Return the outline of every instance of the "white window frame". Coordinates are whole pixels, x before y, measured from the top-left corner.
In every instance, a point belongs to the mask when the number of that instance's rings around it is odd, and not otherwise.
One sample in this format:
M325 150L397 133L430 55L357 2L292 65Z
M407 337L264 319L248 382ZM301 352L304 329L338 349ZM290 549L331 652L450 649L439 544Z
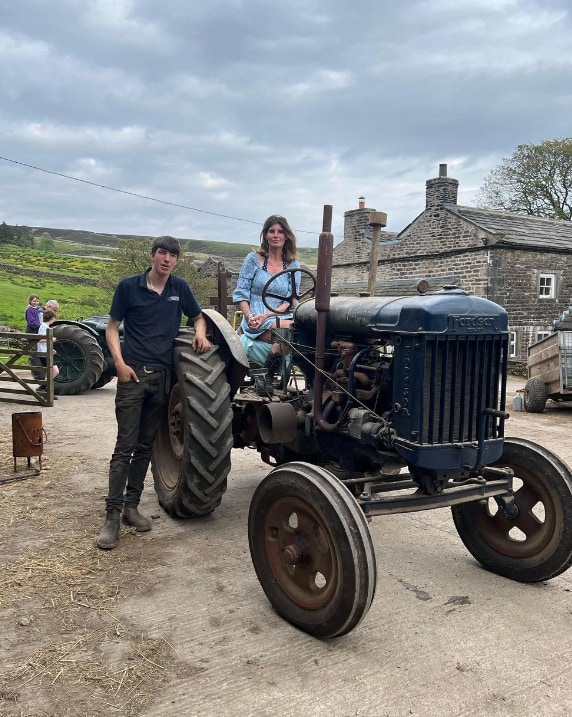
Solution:
M550 335L551 335L551 331L537 331L536 334L536 342L537 342L545 338Z
M556 295L556 275L552 273L540 273L538 283L538 295L539 299L554 299Z
M509 334L509 357L514 359L517 355L517 332L512 330Z

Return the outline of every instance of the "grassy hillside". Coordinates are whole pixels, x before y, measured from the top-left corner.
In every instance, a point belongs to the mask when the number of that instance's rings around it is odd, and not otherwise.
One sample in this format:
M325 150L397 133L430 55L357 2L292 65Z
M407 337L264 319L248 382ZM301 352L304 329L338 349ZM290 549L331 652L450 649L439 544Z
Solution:
M150 237L134 235L121 235L97 233L80 230L73 230L45 227L34 227L30 228L37 237L46 232L52 236L56 243L57 251L82 256L109 256L120 239L132 239L137 240L150 239ZM241 261L248 252L256 248L257 244L246 244L188 239L180 238L185 250L191 253L196 261L202 261L208 258L226 260L234 262ZM317 260L317 248L300 247L299 249L300 261L307 266L315 267Z
M25 327L24 314L30 293L38 294L43 304L49 299L56 299L60 304L59 318L75 319L79 316L85 316L109 313L109 299L106 292L96 287L86 286L57 280L29 277L10 271L0 269L0 291L2 298L0 305L0 325L24 331Z
M147 237L103 234L76 230L68 230L46 227L30 228L36 237L47 231L55 241L55 250L50 252L22 248L11 245L0 245L0 325L24 330L23 316L30 293L39 294L42 304L49 299L57 299L61 306L58 318L74 319L91 315L109 313L110 293L98 287L96 283L107 262L111 260L120 239L151 239ZM248 252L254 249L255 245L195 240L181 240L186 252L190 252L194 261L199 263L207 259L222 260L237 267ZM317 250L313 248L302 248L299 252L299 258L302 264L315 269L317 258Z

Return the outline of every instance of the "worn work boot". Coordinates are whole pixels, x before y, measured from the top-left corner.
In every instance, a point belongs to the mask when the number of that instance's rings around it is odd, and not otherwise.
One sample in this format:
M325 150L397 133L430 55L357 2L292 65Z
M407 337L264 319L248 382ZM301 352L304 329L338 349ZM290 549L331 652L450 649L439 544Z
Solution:
M139 532L145 532L151 530L151 521L139 513L137 505L132 503L127 503L124 507L122 519L124 524L134 527Z
M108 509L106 513L106 518L104 526L97 540L97 546L101 549L107 550L115 548L119 542L120 528L120 518L121 512L117 509Z
M283 359L281 353L274 353L270 352L266 360L264 366L267 370L266 375L257 376L255 380L255 385L258 396L272 396L274 392L273 384L273 380L276 374L281 370Z

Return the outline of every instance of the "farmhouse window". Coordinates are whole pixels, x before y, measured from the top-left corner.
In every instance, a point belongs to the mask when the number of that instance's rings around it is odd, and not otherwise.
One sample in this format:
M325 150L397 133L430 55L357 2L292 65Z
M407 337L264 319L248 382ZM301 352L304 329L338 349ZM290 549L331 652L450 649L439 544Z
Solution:
M509 357L513 358L517 356L517 332L512 330L509 334Z
M538 294L539 298L555 298L555 290L556 278L554 274L540 274L539 279Z

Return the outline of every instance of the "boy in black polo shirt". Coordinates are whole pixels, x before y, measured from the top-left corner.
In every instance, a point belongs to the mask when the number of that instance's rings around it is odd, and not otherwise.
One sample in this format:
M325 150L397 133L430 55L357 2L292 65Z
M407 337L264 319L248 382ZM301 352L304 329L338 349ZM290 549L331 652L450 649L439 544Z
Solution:
M192 346L196 353L203 353L211 347L206 335L206 323L194 294L186 282L172 273L177 263L181 250L179 240L164 235L154 241L151 250L151 267L142 274L121 280L115 290L106 331L107 344L114 359L118 377L115 407L118 430L115 448L110 462L109 491L106 501L106 520L97 542L99 549L114 549L118 543L120 530L120 517L123 512L123 522L141 532L151 530L151 522L137 511L151 457L153 442L160 422L164 417L169 398L170 373L173 368L173 344L180 327L182 314L192 319L196 331ZM119 326L123 321L123 345L119 338Z

